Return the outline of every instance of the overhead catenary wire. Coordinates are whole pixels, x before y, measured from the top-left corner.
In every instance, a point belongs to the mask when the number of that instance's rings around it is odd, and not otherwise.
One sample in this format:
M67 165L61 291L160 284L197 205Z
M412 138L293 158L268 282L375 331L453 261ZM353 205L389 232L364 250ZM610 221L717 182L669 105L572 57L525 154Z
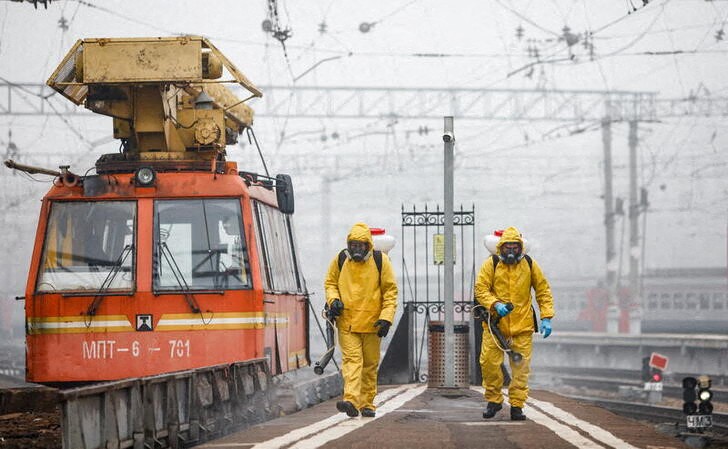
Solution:
M544 27L515 9L507 4L502 0L493 0L503 8L509 11L521 19L538 29L546 33L557 37L561 37L561 33L556 32L545 27Z

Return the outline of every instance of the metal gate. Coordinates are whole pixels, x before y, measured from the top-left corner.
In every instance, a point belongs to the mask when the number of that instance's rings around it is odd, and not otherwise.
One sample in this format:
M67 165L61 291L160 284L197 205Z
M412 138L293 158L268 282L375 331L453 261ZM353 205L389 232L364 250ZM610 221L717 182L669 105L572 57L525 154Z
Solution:
M418 211L415 206L406 211L403 204L402 209L402 263L401 274L402 278L400 286L404 312L397 330L401 338L406 337L406 346L409 382L426 382L428 377L427 368L427 335L429 322L444 320L444 277L442 260L444 229L444 211L437 205L434 211L425 206L424 210ZM462 204L459 210L454 210L454 247L455 253L454 302L455 322L472 323L470 312L473 302L473 287L475 276L475 223L474 204L471 210L464 210ZM472 332L470 334L472 348Z

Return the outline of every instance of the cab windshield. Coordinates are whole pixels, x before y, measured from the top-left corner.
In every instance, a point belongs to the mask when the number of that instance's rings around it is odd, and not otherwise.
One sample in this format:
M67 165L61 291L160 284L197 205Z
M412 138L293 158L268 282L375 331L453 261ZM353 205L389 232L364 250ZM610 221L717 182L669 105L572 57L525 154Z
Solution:
M134 287L134 254L136 203L131 201L97 201L95 202L54 202L51 206L51 210L46 231L36 291L41 293L60 291L128 291Z
M252 287L250 273L248 254L243 231L241 207L239 199L198 199L194 200L155 200L154 267L154 291L168 291L246 289Z

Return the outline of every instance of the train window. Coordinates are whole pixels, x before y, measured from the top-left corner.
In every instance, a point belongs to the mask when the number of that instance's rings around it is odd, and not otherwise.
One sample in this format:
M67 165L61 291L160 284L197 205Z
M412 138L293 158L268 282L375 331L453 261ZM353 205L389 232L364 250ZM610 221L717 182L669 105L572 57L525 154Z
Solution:
M696 310L698 306L698 304L696 296L694 293L687 293L686 296L686 309L691 310Z
M257 201L253 201L256 218L255 222L258 252L261 256L260 260L261 274L265 291L284 292L292 293L302 291L302 284L295 257L295 248L293 244L293 238L288 217L277 209Z
M673 299L674 309L677 310L681 310L685 309L685 303L684 298L682 293L676 293L673 295Z
M655 293L649 293L647 299L647 309L650 310L657 310L657 302L658 304L657 296L659 296Z
M126 201L98 201L94 202L52 202L44 243L44 247L36 289L37 292L67 291L91 291L95 292L132 290L134 283L134 257L136 202Z
M724 293L714 293L713 296L713 310L723 310L724 308L728 308L726 305L726 301L727 295Z
M669 310L671 307L672 302L671 299L671 295L667 293L662 293L660 296L660 309L665 310Z
M700 309L703 310L709 310L710 308L710 294L708 293L700 293L699 295Z
M194 200L155 200L154 239L154 291L207 290L247 289L251 287L251 283L248 254L243 231L241 207L239 199L198 199Z

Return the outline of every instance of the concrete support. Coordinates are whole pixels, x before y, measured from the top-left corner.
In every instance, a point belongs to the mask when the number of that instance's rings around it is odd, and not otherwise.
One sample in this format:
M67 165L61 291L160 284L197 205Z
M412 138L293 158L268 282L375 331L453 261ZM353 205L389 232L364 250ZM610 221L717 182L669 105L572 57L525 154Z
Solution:
M606 329L607 333L614 334L618 333L619 311L619 307L617 297L617 278L616 273L618 265L615 248L615 217L613 191L612 156L611 141L611 118L608 116L602 119L602 135L604 158L604 173L605 187L604 196L605 218L606 242L606 275L607 307L607 318Z
M629 279L630 291L629 323L629 333L635 335L641 334L642 303L640 284L640 276L639 267L640 263L639 228L639 221L640 205L637 192L637 148L638 140L637 133L638 121L630 121L629 126L629 225L630 246L629 249L630 263Z
M567 371L582 368L599 368L622 369L639 371L642 366L642 358L656 352L669 358L669 362L666 377L681 380L676 374L698 373L713 376L724 376L728 369L728 335L714 335L650 334L632 335L626 334L612 335L590 332L561 332L546 339L534 339L532 362L533 374L546 367L553 368L562 368Z

